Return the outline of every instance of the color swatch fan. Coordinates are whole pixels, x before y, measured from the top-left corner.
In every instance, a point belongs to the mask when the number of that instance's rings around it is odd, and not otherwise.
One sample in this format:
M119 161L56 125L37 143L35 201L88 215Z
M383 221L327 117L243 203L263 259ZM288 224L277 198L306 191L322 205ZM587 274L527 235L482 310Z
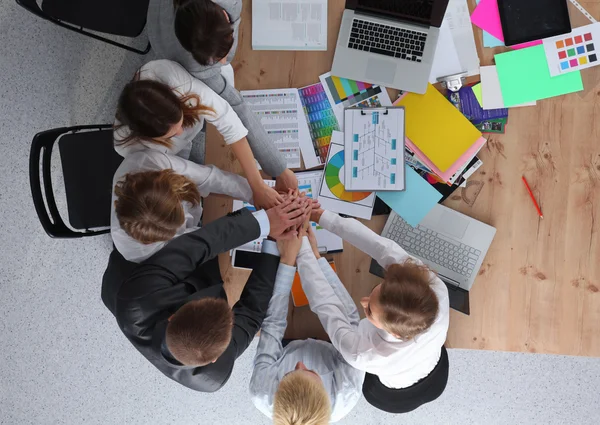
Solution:
M392 102L385 88L377 85L334 76L327 72L319 77L328 99L331 104L341 130L343 130L344 120L344 112L345 108L358 107L372 107L391 106Z
M332 135L332 139L322 181L320 187L318 199L323 208L339 213L366 219L371 218L375 197L374 192L352 192L346 191L343 181L345 164L344 159L343 133L335 131Z
M595 66L600 64L596 45L600 47L600 23L596 23L577 28L569 34L545 39L543 43L551 76L555 76Z

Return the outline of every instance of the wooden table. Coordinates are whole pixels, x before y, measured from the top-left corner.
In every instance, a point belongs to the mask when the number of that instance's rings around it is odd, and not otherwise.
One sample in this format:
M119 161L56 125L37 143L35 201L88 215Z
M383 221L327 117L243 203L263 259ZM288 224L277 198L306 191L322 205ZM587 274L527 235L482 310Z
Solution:
M506 135L488 135L488 142L480 154L485 165L469 179L470 187L456 191L445 205L496 227L497 233L471 292L471 315L467 316L452 310L447 347L600 356L600 142L596 118L600 112L600 80L599 67L584 72L585 92L542 101L535 107L511 109ZM329 0L328 52L279 52L251 51L251 2L245 0L239 45L234 65L237 89L263 89L301 87L317 82L320 74L330 71L344 4L343 0ZM343 254L334 255L340 277L356 301L370 292L380 279L368 273L370 258L346 243ZM241 169L213 127L209 128L207 138L207 162L238 173ZM290 313L289 335L299 337L324 336L317 319L306 307ZM220 259L224 278L231 301L237 300L249 273L231 268L229 254L222 254ZM231 211L231 199L212 195L206 202L206 220L211 220ZM493 54L502 52L504 48L482 49L481 30L474 28L482 65L493 63ZM526 176L542 208L545 219L539 219L521 181L522 173ZM364 223L378 233L382 230L386 217L376 217ZM581 3L594 16L600 18L600 0ZM586 20L572 9L573 27L587 24ZM475 0L468 0L472 10Z

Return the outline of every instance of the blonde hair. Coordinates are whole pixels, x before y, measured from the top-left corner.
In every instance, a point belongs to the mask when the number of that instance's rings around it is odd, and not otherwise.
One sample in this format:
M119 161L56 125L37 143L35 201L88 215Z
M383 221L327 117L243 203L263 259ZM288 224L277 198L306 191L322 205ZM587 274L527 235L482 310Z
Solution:
M405 340L411 339L430 328L437 316L439 309L439 301L431 286L431 272L426 266L418 264L410 260L400 264L394 264L388 267L379 295L379 300L382 312L378 319L386 331Z
M280 382L277 390L275 394L273 412L273 421L274 425L325 425L329 424L331 413L331 402L327 393L322 383L308 376L306 372L294 371L285 376Z
M177 174L170 168L158 171L151 171L126 174L116 185L115 190L116 199L115 204L115 212L121 226L129 236L145 244L169 240L175 236L177 229L185 222L185 213L182 202L186 201L195 206L199 204L201 199L200 194L195 183L185 176Z

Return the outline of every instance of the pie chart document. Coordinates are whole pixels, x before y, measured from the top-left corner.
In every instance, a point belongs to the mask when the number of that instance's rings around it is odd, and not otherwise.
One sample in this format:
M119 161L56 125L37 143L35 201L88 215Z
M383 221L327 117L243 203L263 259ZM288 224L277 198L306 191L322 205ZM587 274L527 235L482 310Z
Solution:
M322 181L321 182L318 199L323 208L335 212L359 218L367 219L371 219L375 198L375 193L363 191L347 191L343 183L344 179L345 166L344 159L344 135L340 132L334 131L332 136Z

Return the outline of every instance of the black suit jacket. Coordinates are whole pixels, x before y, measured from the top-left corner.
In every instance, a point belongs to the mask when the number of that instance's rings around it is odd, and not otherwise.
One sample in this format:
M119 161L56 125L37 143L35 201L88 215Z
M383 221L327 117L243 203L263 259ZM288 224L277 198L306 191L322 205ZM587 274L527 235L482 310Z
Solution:
M265 316L272 293L279 260L276 256L265 254L261 256L245 286L239 301L232 307L235 317L231 343L216 362L202 367L191 367L180 365L163 354L162 346L169 317L186 302L207 297L226 298L219 270L216 255L260 237L260 228L258 222L248 210L244 209L228 215L196 231L177 237L154 255L140 264L128 263L115 249L110 257L108 267L103 277L102 294L103 302L116 318L120 328L132 344L156 367L165 375L187 387L201 392L215 392L224 385L232 372L234 362L246 349L259 329Z

